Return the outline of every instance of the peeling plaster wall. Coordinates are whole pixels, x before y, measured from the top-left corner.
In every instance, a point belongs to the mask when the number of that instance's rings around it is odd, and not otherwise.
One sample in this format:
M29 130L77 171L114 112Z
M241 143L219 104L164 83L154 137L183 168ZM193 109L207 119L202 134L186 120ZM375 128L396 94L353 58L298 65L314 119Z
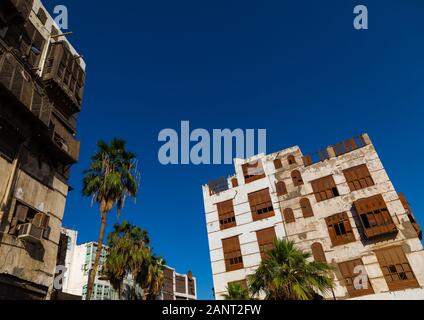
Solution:
M371 299L424 299L424 253L422 245L388 176L369 138L364 135L367 145L351 152L305 167L302 160L302 153L297 146L267 156L263 155L244 160L235 159L235 170L239 185L219 194L210 195L208 186L203 186L203 193L215 293L217 299L222 299L228 283L245 279L247 275L254 273L261 260L259 248L256 237L256 231L274 226L278 238L287 238L295 242L302 250L311 252L311 245L319 241L323 246L328 262L333 264L362 258L364 264L374 290L376 294L358 298ZM382 193L388 209L399 231L395 238L376 242L364 240L361 236L360 223L352 209L354 200L370 197ZM375 249L394 246L402 245L406 255L421 288L390 292L374 252ZM348 244L333 247L324 218L342 212L347 212L355 237L356 241ZM264 220L253 222L246 194L269 187L276 216ZM244 265L244 269L226 272L221 239L239 235ZM366 163L376 185L357 191L351 192L343 174L343 170ZM330 175L334 177L340 196L317 203L310 182ZM220 231L216 203L233 199L237 227ZM266 178L245 185L241 165L257 159L262 159ZM314 213L313 217L307 218L303 217L299 202L301 198L309 198ZM338 299L349 298L346 288L341 285L341 275L335 271L336 283L335 294ZM286 208L292 208L297 222L285 224L281 212ZM276 181L284 181L289 194L278 197L275 188ZM301 172L304 184L300 186L294 186L291 176L293 169ZM283 168L275 170L273 161L277 156L283 161ZM290 165L287 161L287 155L295 155L297 164ZM231 177L227 181L231 187ZM332 299L332 295L325 298Z

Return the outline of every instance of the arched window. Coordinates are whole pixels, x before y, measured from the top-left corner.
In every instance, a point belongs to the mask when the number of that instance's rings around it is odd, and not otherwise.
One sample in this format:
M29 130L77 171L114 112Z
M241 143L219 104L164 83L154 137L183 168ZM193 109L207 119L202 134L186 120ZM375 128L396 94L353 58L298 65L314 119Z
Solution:
M313 257L316 262L321 262L326 263L327 261L323 248L321 243L315 242L317 243L313 243L311 247Z
M296 170L291 173L291 175L292 179L295 186L299 186L304 184L301 174L298 170Z
M291 208L288 208L283 211L283 213L284 219L286 223L290 223L295 222L295 219L293 211Z
M304 198L300 200L300 205L302 210L303 216L304 218L311 217L314 215L313 212L309 199L305 198Z
M289 155L287 158L289 165L296 164L296 160L294 156L293 155Z
M286 184L282 181L280 181L276 183L276 188L278 197L279 196L285 195L289 192L287 192Z
M237 178L233 178L232 181L232 186L233 188L238 186L238 179Z
M277 170L283 167L281 159L275 159L274 162L274 166L276 170Z

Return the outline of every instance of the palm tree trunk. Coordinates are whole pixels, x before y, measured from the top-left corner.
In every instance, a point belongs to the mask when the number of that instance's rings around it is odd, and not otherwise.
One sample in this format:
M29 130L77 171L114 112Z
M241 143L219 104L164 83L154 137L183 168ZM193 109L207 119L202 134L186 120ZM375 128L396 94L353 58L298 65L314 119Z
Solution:
M95 280L99 263L102 248L103 244L104 234L106 225L106 221L107 213L105 212L101 212L101 224L96 253L95 260L93 266L93 267L89 276L87 292L87 300L91 300L92 293Z

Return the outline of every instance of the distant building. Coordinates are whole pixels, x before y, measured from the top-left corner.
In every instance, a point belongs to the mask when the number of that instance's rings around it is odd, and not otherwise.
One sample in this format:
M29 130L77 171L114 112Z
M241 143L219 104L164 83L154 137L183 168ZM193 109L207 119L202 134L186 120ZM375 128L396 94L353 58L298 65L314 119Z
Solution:
M247 159L235 159L235 176L215 180L203 187L203 192L211 261L216 298L222 300L229 284L238 282L245 286L247 277L254 273L276 238L294 241L297 247L312 254L314 260L331 263L335 268L334 276L336 287L333 295L338 299L424 299L424 251L421 242L422 232L404 196L396 191L368 135L364 134L323 149L316 153L304 156L297 146L267 155L263 154ZM354 286L354 278L364 273L369 281L362 286ZM334 299L331 293L327 298Z
M81 110L85 78L85 62L68 41L47 11L40 0L0 0L0 262L0 299L49 299L53 288L56 258L64 211L69 188L68 182L71 166L78 161L80 142L75 138L78 114Z
M163 288L162 293L157 299L164 300L197 300L197 296L196 277L195 279L190 271L186 274L180 274L170 267L166 267L164 270L165 279Z
M92 268L97 250L97 242L91 242L77 245L77 232L69 229L62 229L63 240L66 241L66 252L64 261L67 269L63 283L63 287L62 291L72 295L81 296L84 301L86 298L89 273ZM164 270L164 274L165 278L164 282L163 293L157 298L163 300L193 300L197 299L196 284L196 280L190 272L186 275L176 273L175 270L167 266ZM111 285L109 281L102 279L101 271L106 257L108 247L103 244L98 271L93 288L92 300L118 300L118 295ZM129 297L132 280L129 276L124 282L123 297Z

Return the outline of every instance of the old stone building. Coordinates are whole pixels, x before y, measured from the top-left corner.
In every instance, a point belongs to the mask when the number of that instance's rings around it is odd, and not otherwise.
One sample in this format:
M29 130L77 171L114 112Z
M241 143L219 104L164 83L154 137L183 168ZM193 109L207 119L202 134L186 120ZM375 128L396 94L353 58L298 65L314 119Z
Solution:
M210 253L216 297L221 300L229 283L240 282L245 285L247 276L255 271L276 238L292 240L302 250L310 252L316 261L326 261L334 266L335 290L326 299L424 299L424 251L421 242L421 230L403 194L396 191L388 176L368 135L364 134L321 150L305 157L298 146L267 155L262 154L245 160L235 159L236 174L232 177L211 182L203 188Z
M68 181L70 168L78 159L80 142L75 139L76 127L76 117L81 108L82 98L85 79L85 63L66 39L39 0L2 0L0 4L0 299L42 299L49 298L53 283L59 239L66 199L69 189Z

